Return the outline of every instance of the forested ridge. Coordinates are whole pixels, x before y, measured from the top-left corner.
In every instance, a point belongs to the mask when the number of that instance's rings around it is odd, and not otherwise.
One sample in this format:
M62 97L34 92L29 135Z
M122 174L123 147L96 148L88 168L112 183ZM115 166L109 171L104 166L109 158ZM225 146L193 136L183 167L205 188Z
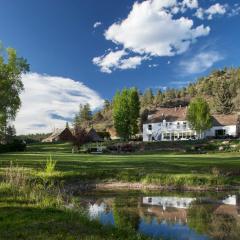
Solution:
M141 108L141 118L146 117L148 111L153 110L159 107L176 107L188 105L193 98L200 97L206 99L209 104L212 113L229 114L240 111L240 68L225 68L220 70L216 70L207 76L199 78L196 82L188 84L187 86L179 88L169 88L165 90L157 89L157 91L153 91L152 89L146 89L143 93L139 92ZM103 130L109 127L113 126L112 113L112 101L106 100L103 109L92 115L92 125L99 130Z

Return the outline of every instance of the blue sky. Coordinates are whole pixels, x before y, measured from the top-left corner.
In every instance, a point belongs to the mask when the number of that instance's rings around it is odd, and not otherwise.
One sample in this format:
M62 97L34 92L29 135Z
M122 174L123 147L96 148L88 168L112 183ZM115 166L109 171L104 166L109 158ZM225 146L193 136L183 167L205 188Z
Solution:
M179 87L207 74L214 69L226 66L240 66L240 60L240 32L239 28L240 20L240 0L221 1L193 0L148 0L144 1L122 0L47 0L35 1L29 0L11 1L0 0L0 39L6 47L10 46L16 48L19 54L27 58L31 66L31 74L23 77L26 89L23 97L23 108L20 112L16 125L20 132L32 131L35 126L46 126L38 131L45 131L47 125L58 126L74 114L76 104L90 102L93 109L100 107L103 99L110 99L116 91L125 87L136 86L143 91L147 88L170 87ZM26 113L35 108L27 103L31 100L46 112L38 119L26 125ZM39 103L39 99L46 99L44 92L53 95L49 100L49 109ZM32 89L42 91L38 100L32 94ZM57 123L50 122L59 116ZM55 107L57 103L61 103L59 108ZM49 120L43 122L47 115ZM61 90L65 97L61 98Z

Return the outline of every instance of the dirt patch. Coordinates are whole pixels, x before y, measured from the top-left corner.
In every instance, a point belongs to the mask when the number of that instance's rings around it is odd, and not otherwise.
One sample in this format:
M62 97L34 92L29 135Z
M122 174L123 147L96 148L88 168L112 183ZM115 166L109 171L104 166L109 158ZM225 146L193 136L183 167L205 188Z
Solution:
M172 191L176 190L187 191L197 191L195 192L203 191L201 192L208 191L220 191L239 190L240 186L166 186L151 184L134 183L126 182L111 182L93 183L79 182L74 184L66 185L66 190L72 192L72 193L76 193L89 190L163 190Z

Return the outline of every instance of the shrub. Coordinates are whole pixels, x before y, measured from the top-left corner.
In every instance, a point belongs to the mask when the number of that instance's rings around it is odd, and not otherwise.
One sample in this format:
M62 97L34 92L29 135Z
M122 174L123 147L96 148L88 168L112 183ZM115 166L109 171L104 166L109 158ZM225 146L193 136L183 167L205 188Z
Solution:
M46 163L45 172L50 175L54 173L57 161L53 160L51 155L50 155L49 159L47 159Z
M16 152L25 151L26 149L26 144L25 142L21 140L15 139L12 143L6 144L0 144L0 153L11 152Z

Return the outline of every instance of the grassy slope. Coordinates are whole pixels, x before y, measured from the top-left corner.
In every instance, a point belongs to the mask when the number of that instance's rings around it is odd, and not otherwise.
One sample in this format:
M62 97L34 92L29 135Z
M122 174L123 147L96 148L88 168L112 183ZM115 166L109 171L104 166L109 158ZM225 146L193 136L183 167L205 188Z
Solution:
M156 183L178 185L213 185L240 184L240 153L234 153L190 154L167 154L167 153L133 155L85 155L71 154L71 147L67 144L60 144L48 145L34 145L29 148L28 152L12 154L4 154L0 155L0 168L9 165L9 161L16 161L18 165L23 166L37 170L43 168L47 157L51 154L54 159L57 160L57 168L58 172L54 177L66 180L89 180L98 181L100 180L107 181L111 180L116 181L127 181L134 182L139 181L147 183Z

